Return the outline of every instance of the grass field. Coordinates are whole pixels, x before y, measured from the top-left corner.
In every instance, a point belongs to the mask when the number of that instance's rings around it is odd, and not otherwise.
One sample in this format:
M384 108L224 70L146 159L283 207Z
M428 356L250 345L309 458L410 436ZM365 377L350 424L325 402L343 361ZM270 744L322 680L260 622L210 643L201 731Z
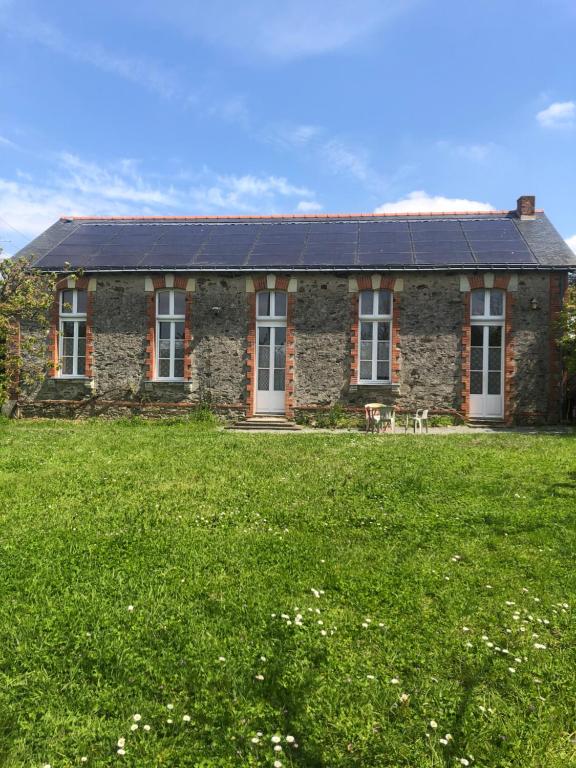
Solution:
M415 766L560 767L576 764L576 639L573 620L576 601L576 436L517 435L399 437L346 434L259 435L222 433L200 424L117 422L0 423L0 767L126 766L273 767Z

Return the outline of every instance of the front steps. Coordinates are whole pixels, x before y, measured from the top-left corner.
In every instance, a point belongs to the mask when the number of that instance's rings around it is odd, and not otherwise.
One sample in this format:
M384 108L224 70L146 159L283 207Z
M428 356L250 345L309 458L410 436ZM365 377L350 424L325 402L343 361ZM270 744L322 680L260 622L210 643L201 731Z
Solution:
M290 432L300 431L301 427L283 416L265 415L256 415L245 419L236 421L235 423L227 426L225 429L241 431L267 431Z

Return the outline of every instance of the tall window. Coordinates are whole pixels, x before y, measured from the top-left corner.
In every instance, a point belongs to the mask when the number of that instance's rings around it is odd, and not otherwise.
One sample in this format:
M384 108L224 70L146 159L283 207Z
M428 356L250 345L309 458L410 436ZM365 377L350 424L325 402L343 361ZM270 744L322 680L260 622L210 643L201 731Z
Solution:
M157 349L156 370L158 379L173 380L184 380L184 359L185 355L184 342L185 314L185 292L176 290L163 290L156 293L156 327Z
M360 292L359 315L359 335L360 339L359 378L360 383L381 383L390 381L391 355L392 296L392 292L387 290L376 291L366 290Z
M77 377L85 375L86 363L86 319L87 295L85 290L73 289L68 289L60 292L59 353L59 372L61 377Z
M503 383L505 292L499 289L474 289L471 294L470 375L470 394L474 396L501 396ZM475 415L486 415L481 407Z

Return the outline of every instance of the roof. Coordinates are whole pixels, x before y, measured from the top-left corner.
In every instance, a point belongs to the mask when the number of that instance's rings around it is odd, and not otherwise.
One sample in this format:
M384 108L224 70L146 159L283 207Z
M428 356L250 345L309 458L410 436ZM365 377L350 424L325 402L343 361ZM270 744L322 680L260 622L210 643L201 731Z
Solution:
M519 218L514 210L471 213L409 214L354 214L247 217L206 217L62 218L17 254L32 258L34 267L42 270L64 272L82 269L89 272L138 271L263 271L270 269L285 271L412 270L450 269L467 270L490 269L576 269L576 257L542 211L537 211L533 218Z

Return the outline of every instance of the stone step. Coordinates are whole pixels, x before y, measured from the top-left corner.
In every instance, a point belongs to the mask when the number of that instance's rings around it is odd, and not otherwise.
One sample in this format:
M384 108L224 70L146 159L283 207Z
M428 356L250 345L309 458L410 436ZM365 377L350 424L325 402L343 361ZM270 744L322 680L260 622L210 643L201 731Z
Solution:
M267 417L257 416L242 420L237 421L233 424L227 425L226 429L230 430L247 431L300 431L301 427L293 422L283 417Z

